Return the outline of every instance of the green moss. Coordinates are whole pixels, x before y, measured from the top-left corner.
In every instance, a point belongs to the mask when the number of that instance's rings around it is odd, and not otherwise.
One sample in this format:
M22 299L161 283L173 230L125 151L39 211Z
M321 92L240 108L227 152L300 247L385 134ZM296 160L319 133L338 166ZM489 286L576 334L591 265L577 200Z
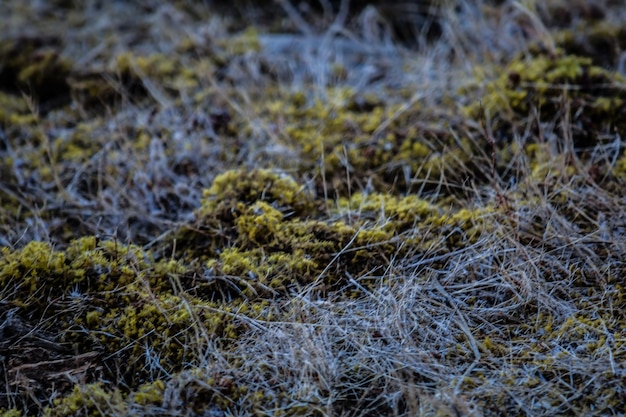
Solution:
M235 339L243 328L241 324L228 320L228 312L236 308L236 304L226 307L214 302L207 302L191 297L183 297L166 292L154 293L146 289L132 286L125 289L125 292L105 303L100 302L92 303L95 308L75 318L65 335L65 340L85 349L97 346L114 356L109 360L121 368L118 377L122 377L128 384L133 385L139 380L150 375L150 368L163 370L169 373L181 370L184 363L193 363L204 347L199 345L194 333L187 330L201 323L205 333L211 335L215 342L221 338ZM87 330L88 336L76 330L82 328Z
M239 237L258 243L271 238L262 235L266 232L271 232L282 218L305 217L315 213L315 205L309 193L290 176L270 170L239 171L234 169L217 176L214 180L212 186L204 191L200 208L196 212L196 222L188 227L181 228L175 236L176 246L183 256L204 259L216 254L225 247L231 246ZM254 228L258 225L264 231L258 231ZM256 203L256 209L250 209Z
M24 302L43 287L58 280L63 285L74 282L74 275L70 269L64 253L52 250L50 245L40 242L30 242L20 251L13 252L6 248L1 248L2 256L0 260L0 286L7 292L10 288L13 302Z
M617 159L615 165L612 170L613 175L623 180L626 180L626 151L622 156Z
M2 299L9 300L20 316L51 314L56 318L50 329L60 343L70 344L81 351L92 351L96 348L106 353L111 371L127 361L120 374L132 381L150 372L145 366L148 360L146 349L158 350L160 357L160 369L174 371L200 351L200 346L193 350L194 340L187 337L185 330L199 321L205 326L205 331L217 337L236 338L242 326L227 320L228 310L237 306L224 307L220 304L172 294L175 285L194 289L187 281L180 282L180 277L188 270L173 260L154 261L150 254L134 246L121 245L114 241L98 241L93 237L86 237L72 242L65 251L55 251L48 243L32 242L16 252L3 247L0 256L0 288ZM52 304L49 300L62 300Z
M212 260L207 263L207 268L218 276L235 277L233 281L240 289L240 293L247 298L265 297L277 294L288 294L290 290L311 281L321 270L317 262L310 256L298 249L292 253L281 251L265 254L263 249L255 249L244 251L235 248L231 248L223 251L217 260Z
M593 65L590 58L559 54L553 57L544 55L529 57L520 56L505 67L500 77L486 86L483 98L478 102L466 107L468 116L478 119L483 118L483 108L487 117L494 120L497 128L520 124L527 124L534 110L538 111L542 120L553 120L566 110L571 123L581 127L572 132L577 145L589 146L595 144L599 133L609 130L623 128L623 122L626 109L623 105L626 94L621 86L624 81L619 75Z
M393 236L417 221L420 214L430 213L433 209L417 199L408 198L402 201L390 199L390 212L393 217L385 231L374 225L358 228L341 222L329 223L287 216L265 201L259 200L249 206L240 200L254 200L260 193L245 187L244 198L239 197L230 205L234 209L213 224L215 229L230 230L231 241L226 248L220 250L217 258L209 258L207 266L214 274L237 277L236 283L247 297L270 293L288 294L290 288L308 284L319 278L323 278L318 284L337 284L337 277L325 270L340 251L352 244L350 251L337 260L338 264L332 270L345 266L356 275L360 275L376 262L374 254L379 253L384 257L391 255L396 248L390 241ZM235 191L232 187L236 184L246 184L241 181L236 182L229 179L224 189L220 187L221 181L217 181L206 194L212 196L222 189L223 193L218 200L206 199L200 211L205 219L209 213L208 207L219 208L222 199ZM265 187L264 200L272 201L274 183L270 183L271 187ZM279 194L286 200L282 204L293 204L289 192ZM376 197L363 204L369 209L376 204ZM294 191L301 189L290 181L288 190ZM412 203L420 201L414 208L409 207ZM359 204L357 196L352 204ZM240 195L238 190L234 195ZM414 210L421 211L412 214Z
M358 278L379 267L381 261L409 251L431 251L433 246L445 250L475 243L485 233L491 232L495 211L491 208L472 210L444 210L415 196L398 197L389 195L356 193L349 199L341 199L336 210L340 221L322 221L304 218L305 210L293 210L302 202L299 198L301 189L292 179L285 180L267 171L250 173L228 172L217 178L211 188L205 192L202 206L196 214L199 223L178 233L177 248L192 262L202 258L206 269L237 288L236 293L249 298L286 295L303 286L314 285L321 291L339 288L346 284L346 276ZM211 236L212 231L218 231L229 238L222 240ZM215 252L203 250L201 246L210 240ZM204 236L196 231L202 228L206 230ZM350 273L345 275L335 273L342 270Z
M0 408L0 417L22 417L22 412L18 410L14 409L6 409L2 408L1 410Z
M258 36L258 29L253 26L250 26L237 36L221 40L218 44L226 49L228 56L248 54L260 51L261 47Z
M440 214L441 210L435 206L415 195L409 195L405 197L401 197L379 194L371 194L355 193L352 197L339 199L339 211L353 218L348 220L371 221L379 225L384 230L390 232L400 233L415 227L421 222L434 215Z
M480 238L487 235L491 235L496 232L495 226L497 225L498 213L493 207L487 206L474 209L463 209L448 212L439 217L435 217L431 219L432 224L437 227L436 234L443 237L447 247L452 249L466 247L479 241Z
M290 214L302 216L313 209L313 204L304 187L298 185L292 177L270 170L261 169L250 171L229 171L220 175L215 178L211 187L204 192L202 205L198 212L198 217L204 217L213 214L224 206L240 202L246 204L254 203L258 200L266 202L286 211Z
M247 209L242 202L238 207L242 213L235 221L239 234L241 239L255 245L266 245L270 247L275 246L278 242L276 241L279 230L279 226L283 219L283 214L268 204L262 201L257 201L253 206Z
M568 54L588 57L592 59L595 65L605 68L613 68L620 58L619 53L626 48L626 31L622 25L617 25L611 24L606 21L602 21L594 24L583 24L579 25L575 28L556 32L554 36L555 43Z
M99 417L118 415L127 415L128 411L127 406L124 401L124 397L120 391L115 389L106 389L102 383L94 383L96 384L76 385L70 395L55 399L52 406L44 410L43 416L48 417L80 416Z
M14 126L18 127L24 125L33 125L37 120L36 115L33 115L26 100L21 96L10 94L0 91L0 122L5 126Z
M150 383L141 385L138 390L134 393L133 398L134 402L143 406L150 404L159 405L163 403L163 396L165 389L165 383L161 380L157 380Z
M363 95L344 87L329 87L324 90L325 99L307 96L305 101L301 94L288 94L268 88L263 97L264 105L258 111L260 117L273 125L282 127L279 133L282 142L291 150L299 155L297 164L293 165L293 160L280 161L283 165L302 174L317 173L316 190L320 195L329 190L338 195L345 195L348 190L361 188L367 179L376 190L388 190L390 186L394 189L405 190L410 187L406 176L412 176L416 181L423 180L426 188L440 179L433 176L430 167L424 168L432 154L438 152L445 154L458 151L459 145L452 135L441 127L449 125L451 119L441 114L433 115L418 102L407 104L401 92L395 91L377 95L371 94ZM463 159L471 160L471 153Z

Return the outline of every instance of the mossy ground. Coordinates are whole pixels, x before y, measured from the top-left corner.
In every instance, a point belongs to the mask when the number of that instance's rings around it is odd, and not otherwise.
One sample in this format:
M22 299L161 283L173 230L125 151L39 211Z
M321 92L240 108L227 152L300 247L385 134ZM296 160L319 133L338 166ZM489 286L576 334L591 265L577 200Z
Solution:
M207 2L35 3L8 0L0 6L0 127L0 416L151 415L270 416L619 415L626 406L626 252L624 231L626 194L624 31L625 7L613 1L483 2L370 2L355 2L347 15L337 1L295 8L282 1L263 11L255 1L236 1L230 10Z

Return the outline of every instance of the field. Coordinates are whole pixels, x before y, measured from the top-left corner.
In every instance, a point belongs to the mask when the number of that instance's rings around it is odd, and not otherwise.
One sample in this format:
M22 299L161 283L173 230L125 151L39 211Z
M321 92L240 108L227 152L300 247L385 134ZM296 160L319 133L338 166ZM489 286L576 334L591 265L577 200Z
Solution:
M490 1L486 0L361 1L310 0L156 1L5 1L0 2L0 263L0 416L438 416L623 416L626 405L626 205L626 31L626 6L615 0Z

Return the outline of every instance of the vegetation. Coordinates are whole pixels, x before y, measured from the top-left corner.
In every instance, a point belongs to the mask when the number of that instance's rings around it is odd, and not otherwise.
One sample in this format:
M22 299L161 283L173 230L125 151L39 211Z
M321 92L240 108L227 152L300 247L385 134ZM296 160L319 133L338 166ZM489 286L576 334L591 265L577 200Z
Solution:
M28 2L5 0L0 7L0 193L0 416L375 416L620 415L626 405L626 235L626 155L622 138L626 127L625 8L619 1L312 1L306 2L237 0L228 8L220 2Z

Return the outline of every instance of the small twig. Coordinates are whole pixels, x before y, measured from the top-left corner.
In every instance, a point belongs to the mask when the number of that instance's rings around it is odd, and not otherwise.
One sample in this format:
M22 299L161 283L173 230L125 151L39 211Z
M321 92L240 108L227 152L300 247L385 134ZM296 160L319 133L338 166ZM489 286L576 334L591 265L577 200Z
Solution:
M491 148L490 155L491 159L490 163L491 167L491 179L492 185L496 193L497 206L504 206L507 211L511 208L510 207L508 200L503 191L498 180L498 175L496 167L496 143L492 133L487 124L485 111L481 101L479 101L480 111L480 125L484 136Z
M306 21L291 3L287 0L276 0L277 3L282 7L289 17L298 27L305 35L312 36L314 32L310 25Z

